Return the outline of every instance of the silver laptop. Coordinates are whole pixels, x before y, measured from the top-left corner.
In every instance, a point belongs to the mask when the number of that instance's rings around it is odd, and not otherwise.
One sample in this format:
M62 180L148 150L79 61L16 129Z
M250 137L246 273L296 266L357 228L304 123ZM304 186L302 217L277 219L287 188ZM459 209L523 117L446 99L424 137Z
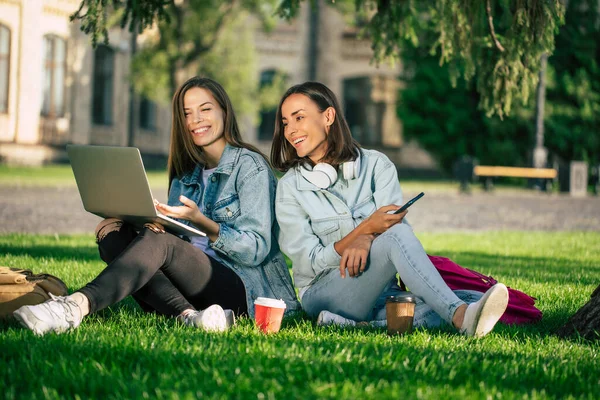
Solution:
M189 236L207 236L204 232L184 224L172 218L162 215L155 209L154 202L139 150L134 147L123 147L80 145L67 145L67 151L83 205L86 211L104 218L113 217L121 219L130 223L139 228L148 222L158 222L172 233Z

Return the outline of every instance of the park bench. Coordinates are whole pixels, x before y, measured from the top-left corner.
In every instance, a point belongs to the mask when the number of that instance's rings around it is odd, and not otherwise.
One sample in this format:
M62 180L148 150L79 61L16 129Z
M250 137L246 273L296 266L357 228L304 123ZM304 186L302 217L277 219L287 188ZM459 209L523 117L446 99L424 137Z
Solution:
M485 178L484 184L485 190L490 190L493 186L493 177L513 177L539 179L545 180L546 185L546 189L551 189L552 180L557 179L557 170L552 168L528 168L516 167L494 166L475 165L472 173L476 176Z

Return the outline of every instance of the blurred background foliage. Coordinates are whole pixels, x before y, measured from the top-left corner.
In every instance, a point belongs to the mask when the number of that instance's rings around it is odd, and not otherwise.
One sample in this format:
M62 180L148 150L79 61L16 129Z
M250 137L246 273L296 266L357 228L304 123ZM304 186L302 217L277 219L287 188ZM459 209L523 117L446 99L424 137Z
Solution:
M536 88L540 66L540 56L545 53L551 53L554 47L554 38L564 21L564 5L562 0L413 0L393 1L368 0L340 0L332 2L341 10L349 10L348 3L353 3L364 34L371 42L376 62L401 58L404 51L408 45L425 48L437 56L440 65L447 65L447 76L455 87L460 77L472 83L479 96L479 104L488 116L496 115L502 118L510 114L515 103L528 101ZM282 16L289 17L288 9L297 5L299 0L284 0L279 9Z
M209 76L222 84L230 96L237 113L256 125L262 103L270 104L274 101L272 91L267 90L274 85L282 85L279 81L259 91L256 53L254 49L254 24L260 24L264 30L271 30L277 19L274 14L277 1L248 1L190 0L168 3L163 10L167 17L158 20L156 34L152 35L136 53L132 67L132 79L136 92L156 102L168 105L173 94L186 78L194 75Z
M597 165L600 161L600 3L596 0L570 0L566 16L566 23L556 38L556 48L554 53L549 59L549 79L546 104L546 125L545 142L550 151L565 160L581 160Z
M532 151L535 144L535 105L533 101L514 104L510 114L501 119L497 116L487 117L481 106L481 99L473 80L458 79L456 87L452 87L450 64L440 65L440 50L430 51L428 45L416 47L406 40L401 56L403 66L402 83L398 112L403 123L405 138L416 140L437 159L444 171L451 171L452 165L459 157L466 154L476 157L482 165L531 166ZM582 160L597 164L600 160L600 36L600 6L597 0L569 1L565 23L556 38L554 53L548 59L545 117L545 145L556 160ZM421 44L431 43L435 37L422 36Z
M324 2L346 13L353 13L362 30L363 35L371 41L375 62L398 59L406 43L438 51L440 64L448 65L448 75L454 86L460 77L473 82L482 107L488 116L495 115L502 117L509 114L515 100L527 101L535 87L540 66L540 55L553 51L555 34L564 21L564 6L560 0L405 0L401 1L363 0L328 0ZM149 0L145 3L134 0L81 0L81 9L70 17L80 21L82 30L89 34L93 43L103 38L107 42L107 16L121 11L120 25L136 32L152 26L155 20L159 21L159 42L170 67L180 71L212 47L219 35L240 11L246 11L256 16L267 28L272 27L274 16L290 20L296 17L303 0ZM176 74L171 72L169 76L171 89L176 88ZM433 41L422 43L422 36L432 37Z
M324 2L336 8L361 30L363 37L371 41L375 63L401 60L403 69L398 113L403 123L405 139L415 139L436 158L444 171L450 172L453 163L462 155L475 156L481 164L531 166L535 137L535 93L542 54L548 54L544 144L550 153L549 161L583 160L593 164L600 162L600 8L598 0L461 0L406 0L402 1L338 0ZM231 96L238 113L258 124L261 112L273 108L288 84L285 75L277 75L267 83L260 81L252 44L254 31L248 21L260 24L268 32L280 18L294 19L303 0L150 0L146 2L131 0L82 0L82 9L73 16L94 42L106 37L107 27L117 22L137 33L151 26L157 33L138 50L133 62L132 77L137 92L153 100L167 104L175 90L187 76L198 74L211 76L221 82Z

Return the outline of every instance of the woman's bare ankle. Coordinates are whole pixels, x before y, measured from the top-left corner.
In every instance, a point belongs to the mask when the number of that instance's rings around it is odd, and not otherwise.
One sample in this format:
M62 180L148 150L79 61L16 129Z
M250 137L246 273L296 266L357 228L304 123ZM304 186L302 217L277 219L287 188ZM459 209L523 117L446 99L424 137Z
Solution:
M463 304L457 308L452 319L453 324L456 329L459 330L461 329L464 321L465 312L467 308L467 304Z

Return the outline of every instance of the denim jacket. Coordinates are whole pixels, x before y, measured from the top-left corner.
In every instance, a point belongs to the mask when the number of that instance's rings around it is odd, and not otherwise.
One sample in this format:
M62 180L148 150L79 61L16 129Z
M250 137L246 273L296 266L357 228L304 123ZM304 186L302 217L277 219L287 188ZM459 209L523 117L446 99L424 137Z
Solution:
M270 168L262 156L247 149L227 145L216 169L209 177L207 187L202 182L203 165L197 165L194 171L172 181L169 193L168 205L180 206L179 196L183 195L196 202L207 217L219 224L220 230L217 240L209 244L220 256L224 264L236 272L245 285L249 316L254 317L254 300L258 297L266 297L283 299L287 305L286 312L300 309L286 263L275 239L278 228L274 213L274 201L276 186L276 180ZM182 220L181 222L191 225L189 221Z
M289 256L293 263L294 282L300 291L318 280L321 275L339 267L341 257L334 248L334 243L346 236L364 220L380 207L391 204L402 205L402 195L395 165L382 153L372 150L361 149L359 177L355 179L347 180L343 178L343 174L339 171L337 180L330 189L320 189L302 176L298 166L289 170L278 182L275 209L280 229L278 240L283 252ZM343 193L344 200L333 193Z

